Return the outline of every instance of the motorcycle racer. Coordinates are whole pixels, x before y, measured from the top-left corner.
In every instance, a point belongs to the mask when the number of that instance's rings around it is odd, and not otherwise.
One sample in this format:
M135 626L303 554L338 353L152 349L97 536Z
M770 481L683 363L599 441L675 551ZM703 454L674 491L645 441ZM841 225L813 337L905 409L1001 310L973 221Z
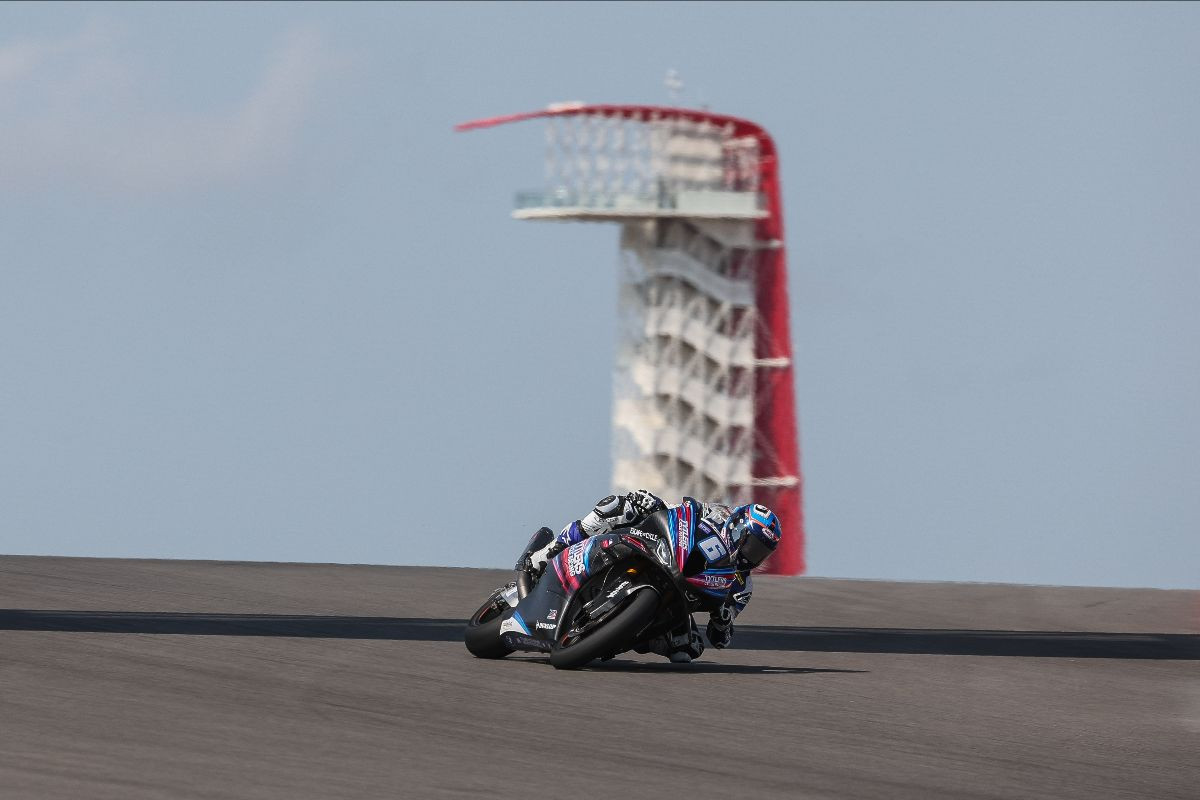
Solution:
M623 495L611 495L602 499L583 517L570 523L548 544L528 557L527 568L534 572L541 571L550 559L567 547L594 535L641 525L658 512L692 505L697 537L717 535L723 544L729 565L747 573L760 565L778 545L781 535L781 527L777 516L765 506L748 504L734 507L715 503L702 503L686 496L678 506L668 506L663 500L646 490L636 490ZM709 611L710 617L706 630L709 642L719 650L729 645L733 632L733 621L748 603L752 592L751 580L747 574L744 587L720 600L711 600L704 609ZM687 662L702 655L704 643L690 615L681 626L639 648L637 652L651 652L668 657L672 662Z

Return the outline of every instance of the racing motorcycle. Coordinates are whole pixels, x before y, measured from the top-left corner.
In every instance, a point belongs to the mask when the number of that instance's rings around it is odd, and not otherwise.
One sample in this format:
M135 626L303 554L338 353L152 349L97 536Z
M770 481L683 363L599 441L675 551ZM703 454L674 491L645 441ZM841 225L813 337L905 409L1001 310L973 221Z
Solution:
M647 518L638 527L596 535L572 545L550 559L539 575L530 568L528 556L551 542L554 534L545 527L533 535L517 563L515 580L495 590L469 620L464 636L467 649L479 658L501 658L516 650L549 653L550 664L559 669L579 668L598 658L607 660L690 622L691 612L712 609L732 596L743 603L749 570L740 567L724 533L697 527L701 506L690 499L678 508L665 509Z

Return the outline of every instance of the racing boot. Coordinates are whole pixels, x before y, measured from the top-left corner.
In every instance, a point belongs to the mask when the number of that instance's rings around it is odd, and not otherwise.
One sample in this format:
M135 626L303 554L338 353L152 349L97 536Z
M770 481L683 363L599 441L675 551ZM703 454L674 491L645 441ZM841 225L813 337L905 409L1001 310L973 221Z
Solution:
M650 652L666 657L673 663L688 663L702 655L704 648L704 644L693 619L689 616L688 623L647 642L640 644L634 648L635 652L644 653Z
M724 604L711 614L706 630L709 642L713 646L719 649L723 649L729 645L733 634L733 621L735 614L733 609L729 604Z
M542 527L535 535L531 543L539 540L547 542L544 546L528 554L518 565L518 569L523 569L534 576L540 576L549 560L563 550L567 545L560 542L549 528Z

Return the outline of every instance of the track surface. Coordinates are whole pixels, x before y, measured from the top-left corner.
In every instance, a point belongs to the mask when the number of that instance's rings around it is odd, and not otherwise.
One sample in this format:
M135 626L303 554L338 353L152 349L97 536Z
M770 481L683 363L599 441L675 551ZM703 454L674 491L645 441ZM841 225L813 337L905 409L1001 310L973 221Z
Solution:
M461 644L461 622L507 574L495 571L358 566L0 557L0 798L295 798L515 796L702 796L849 798L1196 798L1200 780L1200 592L773 579L757 581L754 601L739 622L734 649L708 652L697 664L676 666L651 656L621 659L580 672L555 672L540 657L520 656L493 663L471 659Z

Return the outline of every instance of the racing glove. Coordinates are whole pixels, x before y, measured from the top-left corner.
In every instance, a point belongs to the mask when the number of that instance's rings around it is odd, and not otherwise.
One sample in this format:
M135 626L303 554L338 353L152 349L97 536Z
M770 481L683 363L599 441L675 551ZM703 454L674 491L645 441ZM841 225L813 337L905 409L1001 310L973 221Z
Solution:
M665 503L659 498L646 490L637 490L624 495L609 495L598 502L595 508L577 522L580 535L575 539L613 530L617 528L636 524L651 514L666 507Z
M732 638L733 630L733 612L731 606L725 604L710 614L710 620L706 629L706 634L712 646L718 649L722 649L728 646Z

